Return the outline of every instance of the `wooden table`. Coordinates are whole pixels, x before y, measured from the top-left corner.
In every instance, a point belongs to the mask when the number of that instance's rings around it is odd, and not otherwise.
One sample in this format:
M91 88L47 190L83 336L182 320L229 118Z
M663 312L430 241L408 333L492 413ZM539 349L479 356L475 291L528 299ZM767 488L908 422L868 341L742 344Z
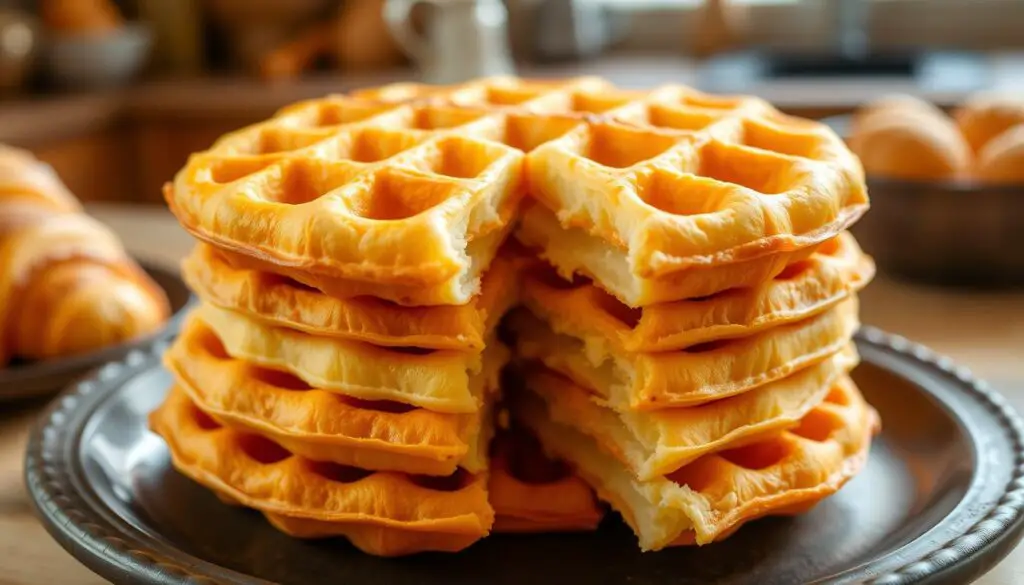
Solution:
M879 278L862 295L863 322L882 327L922 342L968 366L1000 388L1020 410L1024 411L1024 369L1021 365L1024 347L1024 295L957 294L905 285ZM43 528L32 517L21 479L22 451L27 431L40 404L31 404L14 409L0 406L0 569L0 585L33 585L40 584L85 585L105 582L77 562L50 539ZM91 211L117 231L132 251L141 257L173 265L190 249L191 241L165 210L149 207L92 206ZM977 582L983 585L1016 585L1024 582L1024 546Z

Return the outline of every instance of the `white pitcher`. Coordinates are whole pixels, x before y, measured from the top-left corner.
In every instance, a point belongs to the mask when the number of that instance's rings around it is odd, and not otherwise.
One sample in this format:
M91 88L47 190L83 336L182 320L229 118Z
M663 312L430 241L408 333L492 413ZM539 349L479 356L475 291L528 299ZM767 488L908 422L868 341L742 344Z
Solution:
M515 73L509 50L507 29L508 13L501 0L387 0L384 7L384 16L393 35L419 67L423 80L429 83L446 84L456 83L479 77ZM419 2L430 6L422 35L418 33L411 26L410 12Z

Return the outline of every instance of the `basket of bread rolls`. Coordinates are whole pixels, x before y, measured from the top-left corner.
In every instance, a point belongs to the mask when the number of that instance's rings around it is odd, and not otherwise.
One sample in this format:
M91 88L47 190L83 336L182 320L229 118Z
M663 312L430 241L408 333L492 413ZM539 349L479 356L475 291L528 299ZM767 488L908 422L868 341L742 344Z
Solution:
M967 98L948 113L927 102L911 96L888 96L861 107L847 122L845 134L853 151L862 159L874 208L854 230L865 249L875 257L880 270L897 277L945 285L996 288L1024 286L1024 95L980 93Z
M126 250L119 238L107 227L88 215L50 166L21 149L0 145L0 401L57 392L77 377L106 362L122 357L134 348L156 342L170 335L193 298L175 270L140 265Z

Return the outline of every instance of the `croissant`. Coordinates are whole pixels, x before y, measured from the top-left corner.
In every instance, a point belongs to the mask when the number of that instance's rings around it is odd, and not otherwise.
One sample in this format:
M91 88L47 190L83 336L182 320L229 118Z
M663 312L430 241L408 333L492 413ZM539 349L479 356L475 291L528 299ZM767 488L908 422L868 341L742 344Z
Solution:
M167 296L128 255L117 237L107 228L84 213L79 202L67 189L51 168L25 151L0 145L0 368L13 359L40 360L82 353L119 343L154 331L167 320L170 311Z

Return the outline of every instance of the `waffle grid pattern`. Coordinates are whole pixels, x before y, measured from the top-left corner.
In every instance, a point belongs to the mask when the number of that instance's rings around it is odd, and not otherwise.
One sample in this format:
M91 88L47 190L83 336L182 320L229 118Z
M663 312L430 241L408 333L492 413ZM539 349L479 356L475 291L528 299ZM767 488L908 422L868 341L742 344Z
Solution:
M581 226L630 251L631 262L639 276L661 275L696 264L739 259L823 241L857 217L867 204L859 164L837 136L820 124L789 118L758 98L714 97L674 85L643 93L616 89L600 79L584 78L555 83L494 78L451 88L431 88L406 84L300 103L284 109L269 120L223 137L208 151L194 155L166 193L170 205L186 227L201 238L235 252L259 256L276 264L358 280L431 285L462 275L467 269L466 244L506 225L527 180L532 195L557 212L564 226Z

